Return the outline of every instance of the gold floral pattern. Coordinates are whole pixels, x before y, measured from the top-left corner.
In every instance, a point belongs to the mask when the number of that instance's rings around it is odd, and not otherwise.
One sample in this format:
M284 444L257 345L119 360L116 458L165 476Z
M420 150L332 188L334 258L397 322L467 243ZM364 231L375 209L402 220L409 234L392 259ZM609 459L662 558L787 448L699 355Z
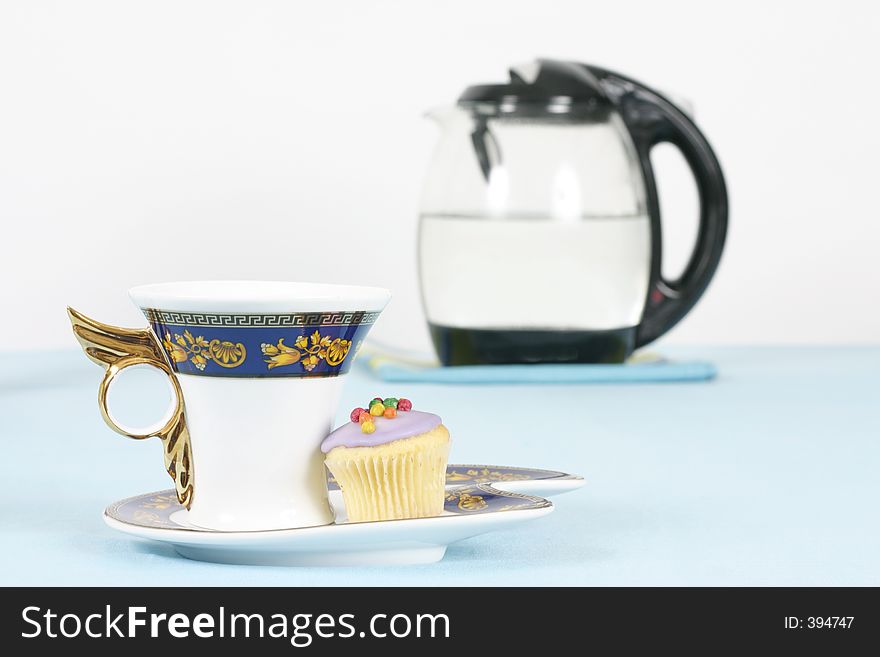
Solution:
M351 348L351 341L339 338L334 339L315 330L310 336L302 335L295 340L294 346L285 345L283 338L278 340L277 344L262 343L261 347L268 369L300 363L304 370L310 372L323 360L330 366L340 365L346 358Z
M351 345L350 341L338 338L335 338L330 344L327 349L326 359L327 365L334 366L341 364L347 355Z
M168 513L180 507L176 493L172 492L161 494L157 494L145 499L140 500L139 507L134 510L132 517L136 523L145 526L164 526L173 527L174 525L168 518Z
M173 506L177 506L178 502L176 495L172 494L158 494L141 503L141 506L148 509L164 510L172 507Z
M458 503L458 508L467 511L473 511L485 509L488 505L482 496L476 495L471 495L463 492L460 496Z
M494 470L487 468L469 469L463 472L450 469L447 473L447 481L454 482L459 482L463 481L479 483L486 482L519 481L532 479L533 477L527 473L509 472L505 472Z
M136 510L133 515L133 519L139 524L148 526L158 524L165 524L162 518L156 513L142 510Z
M246 351L244 345L240 343L233 343L230 341L222 341L215 339L209 343L210 352L215 363L222 367L231 368L236 367L244 361Z
M477 489L467 488L469 489L455 489L447 491L445 499L447 503L455 503L458 509L469 512L485 510L488 506L488 504L482 495L470 494Z
M189 330L185 330L183 335L166 333L162 343L169 356L174 363L180 363L188 361L201 371L204 371L208 361L212 361L221 367L228 368L239 367L246 359L246 350L244 344L214 339L208 341L202 336L193 336Z

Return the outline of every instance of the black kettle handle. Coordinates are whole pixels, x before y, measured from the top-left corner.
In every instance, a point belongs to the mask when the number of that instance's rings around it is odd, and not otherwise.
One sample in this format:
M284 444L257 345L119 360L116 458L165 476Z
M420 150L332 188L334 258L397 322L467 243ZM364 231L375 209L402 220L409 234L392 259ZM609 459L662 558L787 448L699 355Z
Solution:
M725 242L728 219L728 203L726 187L720 164L705 137L685 113L662 95L633 80L605 70L590 67L591 71L601 80L610 96L616 97L621 115L632 136L644 176L646 197L652 228L652 258L649 290L644 313L636 338L636 346L642 346L658 338L683 318L699 299L707 287L717 268ZM675 280L665 280L661 274L662 240L658 195L652 166L649 157L651 149L659 143L671 143L680 150L688 164L696 181L700 204L699 227L694 251L681 276Z

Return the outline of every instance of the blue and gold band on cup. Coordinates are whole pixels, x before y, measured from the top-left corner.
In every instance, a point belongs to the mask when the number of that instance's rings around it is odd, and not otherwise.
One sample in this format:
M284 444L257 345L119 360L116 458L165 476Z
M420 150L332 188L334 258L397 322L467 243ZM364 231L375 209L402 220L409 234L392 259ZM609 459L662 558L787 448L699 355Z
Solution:
M332 377L348 372L361 342L379 315L378 311L259 314L195 313L142 309L161 345L174 372L203 376L246 378L287 377Z

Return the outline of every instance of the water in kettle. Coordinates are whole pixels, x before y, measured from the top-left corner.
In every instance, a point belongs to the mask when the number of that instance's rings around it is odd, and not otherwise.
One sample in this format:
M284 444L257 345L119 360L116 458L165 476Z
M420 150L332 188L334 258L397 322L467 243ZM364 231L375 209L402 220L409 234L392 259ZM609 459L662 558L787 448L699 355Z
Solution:
M564 220L556 218L497 218L438 215L421 216L419 250L422 291L428 320L433 331L447 328L566 331L605 331L637 326L641 319L649 283L651 255L651 228L647 214L627 216L583 217Z

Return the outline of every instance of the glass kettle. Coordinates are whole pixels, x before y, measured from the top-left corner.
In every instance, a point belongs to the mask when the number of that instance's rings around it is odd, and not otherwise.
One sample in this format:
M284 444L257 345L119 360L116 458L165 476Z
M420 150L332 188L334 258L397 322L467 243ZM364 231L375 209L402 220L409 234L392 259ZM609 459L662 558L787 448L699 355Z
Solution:
M631 79L590 65L541 59L511 70L509 83L469 86L453 107L428 114L441 126L441 136L430 163L422 196L418 248L421 291L431 335L441 362L447 365L552 362L616 363L669 330L695 305L715 272L725 241L728 211L724 175L707 141L687 115L664 96ZM695 250L677 281L661 277L662 240L657 192L649 156L652 146L667 141L680 149L695 176L700 202L700 220Z

